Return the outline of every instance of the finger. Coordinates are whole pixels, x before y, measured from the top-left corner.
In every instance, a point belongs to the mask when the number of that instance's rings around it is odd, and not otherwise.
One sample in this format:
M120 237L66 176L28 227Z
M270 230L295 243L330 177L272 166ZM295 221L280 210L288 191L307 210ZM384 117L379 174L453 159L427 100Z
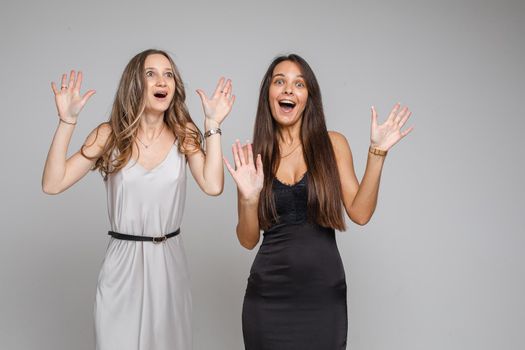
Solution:
M230 101L230 107L233 106L233 105L235 101L235 97L236 99L235 95L232 95Z
M241 165L246 165L246 159L244 151L241 144L239 140L236 141L238 142L236 142L239 154L240 160Z
M256 171L258 175L263 176L264 176L263 167L262 158L260 154L257 155L256 164Z
M204 91L200 89L197 89L196 92L199 96L201 100L201 101L203 104L207 102L208 100L208 99Z
M57 88L55 83L53 82L51 82L51 86L52 90L53 91L55 95L59 93L58 89Z
M398 112L400 107L400 103L396 103L392 109L387 119L387 121L393 121L396 116Z
M406 130L402 132L401 133L402 138L403 138L409 134L414 128L413 126L411 127Z
M70 77L68 87L69 90L73 89L75 84L75 77L76 75L74 70L71 70L70 75Z
M411 115L412 114L409 110L409 112L405 114L399 122L399 128L402 128Z
M396 116L394 120L395 123L398 124L400 124L399 123L408 111L408 109L407 107L403 107Z
M235 165L236 169L239 169L241 167L241 163L239 157L237 145L234 143L232 146L232 151Z
M228 161L226 157L223 157L223 160L226 166L226 167L232 176L233 178L235 174L235 171Z
M371 115L372 123L373 127L376 127L377 125L377 113L374 106L372 106L371 109Z
M227 79L225 84L222 90L223 94L226 96L228 96L228 94L231 94L232 83L230 79Z
M90 97L94 95L97 92L94 90L90 90L86 92L82 98L82 105L84 105L88 101Z
M62 76L61 83L61 90L65 89L66 88L67 88L66 80L67 78L67 74L63 74Z
M77 78L73 87L74 90L78 92L80 91L81 86L83 77L82 72L79 71L77 75Z
M247 146L248 160L248 164L250 165L254 165L253 152L251 143L248 140L246 146Z
M218 82L216 88L214 92L213 97L216 97L220 95L223 89L224 82L225 78L223 77L221 77Z

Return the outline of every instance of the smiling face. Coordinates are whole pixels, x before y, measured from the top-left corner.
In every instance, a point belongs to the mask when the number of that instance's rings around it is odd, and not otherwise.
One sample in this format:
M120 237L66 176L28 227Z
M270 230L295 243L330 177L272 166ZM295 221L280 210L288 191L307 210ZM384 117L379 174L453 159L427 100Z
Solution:
M294 62L286 60L275 66L273 72L269 89L269 103L272 116L279 125L284 126L289 126L301 121L308 97L308 90L302 73L299 65Z
M146 59L144 63L145 85L145 93L146 107L145 111L148 113L154 113L165 112L169 107L174 95L175 89L175 81L173 69L168 58L161 54L151 54Z

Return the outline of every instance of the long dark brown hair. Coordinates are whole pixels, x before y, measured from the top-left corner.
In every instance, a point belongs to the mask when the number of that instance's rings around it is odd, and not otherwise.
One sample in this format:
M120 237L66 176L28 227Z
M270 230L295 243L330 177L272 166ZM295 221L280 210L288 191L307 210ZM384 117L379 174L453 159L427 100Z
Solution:
M186 94L180 74L173 60L165 51L154 49L148 49L134 56L125 67L118 87L110 116L108 122L100 125L97 129L96 139L101 126L108 123L111 127L111 131L103 150L96 162L93 170L98 169L106 180L108 175L118 171L126 165L131 157L138 130L145 108L145 89L146 81L144 65L147 57L153 54L160 54L166 57L169 61L174 74L175 86L174 96L168 108L164 114L164 122L173 133L178 141L178 151L184 154L188 154L202 150L203 136L192 120L185 103ZM90 159L94 159L84 154L84 145L81 150L83 156ZM194 128L188 128L188 124L193 124Z
M279 136L278 125L272 116L269 101L269 90L274 70L277 65L284 61L290 61L295 63L300 67L308 92L308 97L302 117L300 139L303 146L303 154L308 170L307 182L308 186L308 220L323 226L341 230L345 230L345 224L342 207L342 191L334 152L326 126L320 89L314 73L306 61L301 57L295 54L280 56L273 60L263 78L261 85L253 138L255 154L261 154L265 177L262 191L260 196L258 214L260 228L266 230L278 221L272 189L273 181L280 163Z

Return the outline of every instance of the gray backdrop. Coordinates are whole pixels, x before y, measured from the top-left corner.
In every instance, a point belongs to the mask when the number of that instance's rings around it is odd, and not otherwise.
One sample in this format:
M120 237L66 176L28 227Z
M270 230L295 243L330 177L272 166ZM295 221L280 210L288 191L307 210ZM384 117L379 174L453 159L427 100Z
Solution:
M139 51L152 47L171 51L187 86L189 110L200 127L203 116L195 88L211 91L221 74L233 78L237 102L223 126L223 150L228 154L234 138L251 138L259 84L265 69L276 54L298 52L308 60L320 80L329 128L344 133L350 142L359 179L362 175L367 155L370 105L375 104L382 119L397 100L412 107L414 132L389 153L383 175L378 208L371 222L363 228L349 222L347 232L336 235L347 273L349 313L349 341L352 349L522 349L525 345L525 277L523 224L524 194L523 102L525 98L525 0L371 0L308 2L304 1L179 1L152 2L120 1L3 1L0 13L0 46L3 71L0 87L2 122L0 144L2 164L1 178L0 307L0 349L94 349L92 312L97 278L108 240L104 182L93 172L61 196L45 196L40 189L41 172L57 119L49 83L71 68L84 70L86 87L98 90L81 115L70 150L77 150L89 131L107 118L121 72L129 59ZM246 280L255 252L243 249L235 239L236 190L228 175L222 197L205 197L190 178L183 230L193 283L195 349L242 349L240 313Z

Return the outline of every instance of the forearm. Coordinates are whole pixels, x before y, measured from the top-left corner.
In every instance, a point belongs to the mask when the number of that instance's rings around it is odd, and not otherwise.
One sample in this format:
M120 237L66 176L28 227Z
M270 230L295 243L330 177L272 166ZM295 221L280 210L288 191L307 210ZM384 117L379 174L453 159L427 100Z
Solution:
M366 224L371 218L375 210L377 204L380 182L381 175L385 157L368 153L367 165L363 177L353 201L347 212L349 217L356 223L362 225Z
M44 168L42 180L42 187L43 191L50 194L57 193L61 190L60 185L65 176L66 172L67 152L75 126L70 124L67 124L63 122L59 122L59 124L53 138Z
M212 195L218 195L222 193L224 185L223 157L221 143L221 135L217 133L206 138L206 149L202 176L204 180L205 192ZM205 132L211 129L218 128L218 123L206 121L205 126Z
M258 198L249 200L241 198L238 194L238 222L236 231L239 242L244 247L251 250L256 246L260 238L260 231L258 219Z

